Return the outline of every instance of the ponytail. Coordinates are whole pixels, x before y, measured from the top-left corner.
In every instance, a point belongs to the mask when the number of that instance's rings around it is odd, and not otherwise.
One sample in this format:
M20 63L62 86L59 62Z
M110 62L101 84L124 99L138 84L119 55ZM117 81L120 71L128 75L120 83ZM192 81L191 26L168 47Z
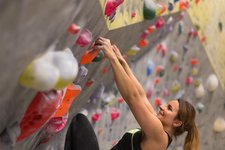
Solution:
M199 137L198 130L194 122L192 126L188 131L187 129L188 133L185 140L184 146L184 150L198 150L199 148Z

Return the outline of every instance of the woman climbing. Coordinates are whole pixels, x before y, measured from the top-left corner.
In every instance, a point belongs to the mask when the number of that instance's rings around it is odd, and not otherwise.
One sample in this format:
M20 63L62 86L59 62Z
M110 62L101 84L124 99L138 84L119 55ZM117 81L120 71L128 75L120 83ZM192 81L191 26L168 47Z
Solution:
M147 98L144 90L133 74L127 63L116 46L111 44L110 40L102 37L99 37L95 42L93 49L99 49L103 50L106 57L109 61L111 65L116 83L121 95L128 105L141 128L142 129L136 129L125 133L122 138L111 150L165 150L170 144L172 140L172 137L176 137L180 135L186 131L187 133L184 146L184 150L198 150L199 140L198 134L198 130L195 124L195 110L193 106L188 102L181 99L176 99L172 100L166 105L161 105L158 113L152 107Z

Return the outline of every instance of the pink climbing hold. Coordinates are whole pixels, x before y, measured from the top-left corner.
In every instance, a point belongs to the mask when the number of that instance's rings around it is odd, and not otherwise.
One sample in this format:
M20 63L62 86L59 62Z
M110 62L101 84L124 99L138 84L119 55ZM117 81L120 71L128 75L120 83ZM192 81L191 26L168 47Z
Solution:
M193 78L190 76L189 75L186 79L186 85L190 85L193 81Z
M109 17L110 16L116 11L117 7L123 3L125 1L123 0L106 0L105 9L105 10L104 14Z
M51 118L47 125L45 129L46 133L51 134L60 132L65 126L67 122L68 118L68 114L64 115L66 116L60 117L55 117Z
M131 18L134 18L136 16L136 12L134 10L131 14Z
M147 38L147 37L149 33L149 32L150 31L146 30L142 33L141 38L143 39Z
M113 110L110 112L111 118L112 122L113 121L117 119L120 115L120 112L116 111L117 110Z
M89 45L92 39L92 34L88 29L84 29L78 38L76 42L76 44L80 46L80 47L84 47L88 45L88 43Z
M160 17L157 21L155 25L156 29L158 29L164 26L165 22L164 18L162 17Z
M94 113L91 117L93 123L94 123L100 120L101 114L102 113Z
M163 97L168 97L169 95L169 93L168 89L164 89L163 92Z
M151 98L153 92L152 88L149 88L146 93L146 95L148 99Z

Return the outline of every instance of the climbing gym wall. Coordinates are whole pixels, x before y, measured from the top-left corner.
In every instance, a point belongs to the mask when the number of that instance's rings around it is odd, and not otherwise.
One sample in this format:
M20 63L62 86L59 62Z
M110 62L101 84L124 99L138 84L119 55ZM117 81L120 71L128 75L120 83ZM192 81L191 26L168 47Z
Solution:
M33 0L20 2L8 0L0 2L0 41L1 57L0 66L1 70L0 87L1 98L0 103L0 149L9 150L42 150L49 149L60 150L64 149L66 135L72 119L79 111L87 116L96 134L98 141L101 150L110 149L121 137L126 130L139 127L126 104L120 95L113 79L112 71L101 50L91 50L91 44L100 36L108 38L120 48L138 79L145 89L150 102L157 110L157 106L173 98L182 96L193 104L198 112L197 117L197 124L200 131L201 141L201 149L207 150L216 149L223 149L224 127L224 92L218 82L217 77L222 82L221 77L216 69L209 54L205 44L211 44L206 33L206 43L202 43L202 39L197 30L202 24L196 27L191 11L198 10L198 5L202 7L205 1L200 1L195 7L191 7L193 0L189 5L188 1L161 1L143 0L139 1L129 0L117 0L113 1L103 0L80 1L76 0L57 0L37 1ZM183 139L173 141L169 149L182 149Z
M225 77L224 75L225 73L223 68L225 63L224 59L225 53L223 41L225 41L224 26L225 15L225 11L223 8L225 5L225 1L221 0L216 1L216 4L212 1L208 0L204 0L197 3L193 3L192 8L188 10L188 12L194 25L198 28L198 32L202 42L204 46L211 63L213 66L217 75L218 75L221 85L224 89L225 81Z

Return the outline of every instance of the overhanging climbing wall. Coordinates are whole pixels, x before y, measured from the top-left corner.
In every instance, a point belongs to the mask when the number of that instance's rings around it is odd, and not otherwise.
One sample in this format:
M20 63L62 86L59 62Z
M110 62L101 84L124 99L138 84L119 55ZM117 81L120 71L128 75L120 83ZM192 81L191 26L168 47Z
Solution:
M55 149L60 150L64 149L64 143L67 130L73 116L82 110L87 110L89 119L92 123L97 135L101 150L109 149L122 135L128 129L138 126L128 108L121 98L115 86L109 64L99 53L98 58L87 63L80 62L84 55L89 56L87 49L97 37L102 36L109 38L121 49L122 53L126 54L134 72L144 87L151 103L155 105L162 101L182 95L193 102L199 111L197 120L201 133L201 149L220 149L224 147L222 141L224 134L212 131L213 123L217 116L224 116L223 102L224 94L220 87L215 91L208 92L206 83L207 77L214 72L211 67L199 40L195 34L188 37L189 29L193 27L187 15L182 23L183 13L177 13L177 7L173 13L171 3L168 12L163 13L168 4L164 1L151 15L155 17L151 20L144 20L142 9L144 1L121 0L114 9L105 14L106 1L100 0L85 1L71 0L67 1L61 0L48 0L44 2L35 0L19 2L10 0L0 2L0 48L1 52L0 59L1 76L0 81L0 121L0 149L27 150ZM27 71L32 75L35 71L39 71L39 76L44 78L51 68L50 77L41 84L32 83L21 84L20 78L25 69L29 63L33 67L44 63L46 67L32 71ZM65 84L72 81L70 77L67 82L62 74L59 75L57 71L68 71L65 65L68 58L75 69L79 70L73 85L62 88ZM55 129L53 133L45 132L57 122L61 122L61 126ZM174 142L170 149L179 149L183 140ZM31 81L37 76L25 76L24 81ZM173 65L168 61L175 61L178 54L177 61L183 66ZM68 115L61 106L67 106L71 104ZM68 102L60 101L60 97L63 97L63 93ZM62 51L66 48L71 49L72 54L68 51ZM219 126L223 125L223 119L220 119ZM54 80L57 84L46 84ZM60 66L55 62L62 63L64 67ZM74 72L69 72L73 78ZM98 121L98 114L102 114ZM170 60L170 51L173 56ZM79 67L74 67L77 62ZM224 131L222 126L219 131ZM187 26L183 29L182 24ZM154 62L155 68L151 66ZM181 7L186 7L186 3ZM56 61L52 61L52 56Z

